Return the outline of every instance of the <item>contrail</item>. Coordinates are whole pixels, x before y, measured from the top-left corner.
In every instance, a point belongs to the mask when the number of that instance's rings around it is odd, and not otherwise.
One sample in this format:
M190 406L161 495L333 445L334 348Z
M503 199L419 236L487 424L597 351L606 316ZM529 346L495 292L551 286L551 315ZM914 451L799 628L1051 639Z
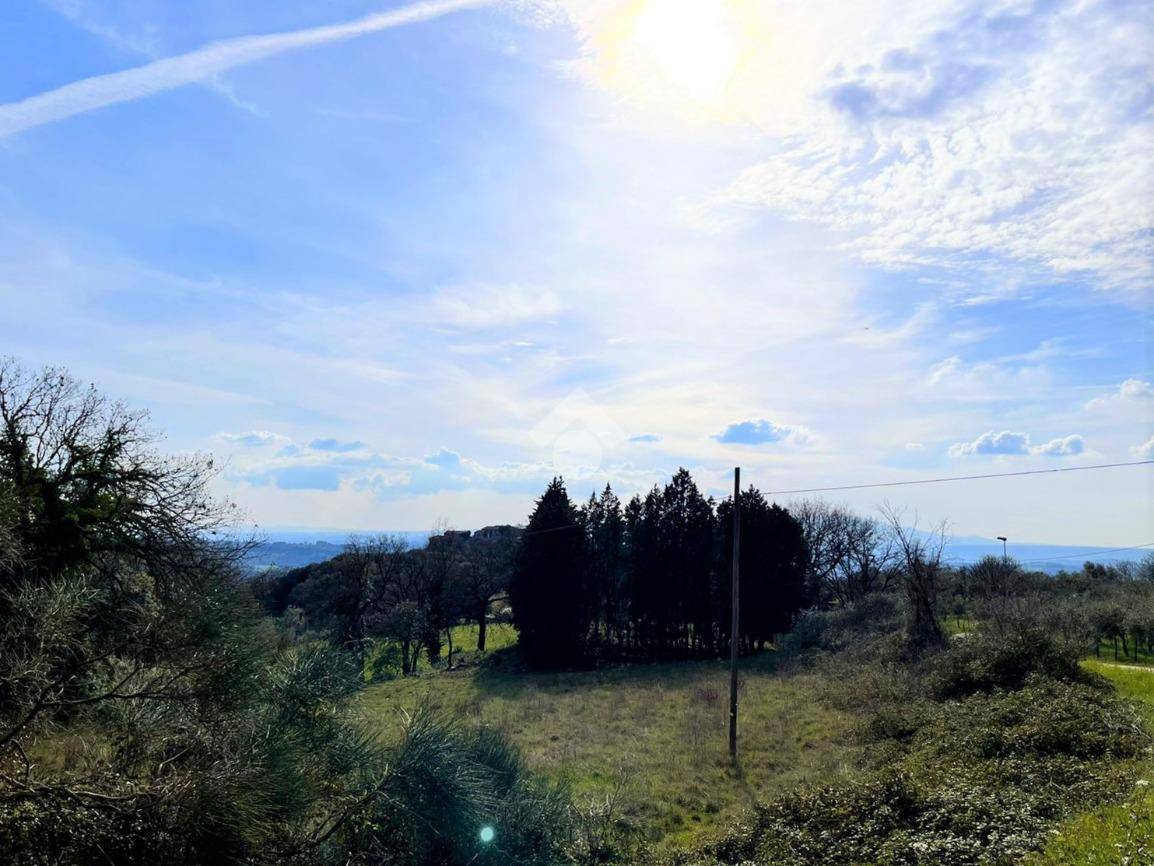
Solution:
M228 69L288 51L353 38L404 25L418 23L462 10L491 4L494 0L427 0L398 9L371 15L346 23L264 35L242 37L215 42L185 54L156 61L130 69L80 80L23 100L0 105L0 138L75 115L119 103L139 99L204 79Z

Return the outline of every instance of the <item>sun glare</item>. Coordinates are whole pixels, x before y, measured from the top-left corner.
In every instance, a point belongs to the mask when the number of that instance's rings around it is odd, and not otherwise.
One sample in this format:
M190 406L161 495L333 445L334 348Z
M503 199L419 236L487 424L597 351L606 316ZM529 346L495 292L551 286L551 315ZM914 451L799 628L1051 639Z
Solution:
M636 18L633 35L635 42L648 56L663 78L692 99L704 103L713 103L721 97L738 66L739 52L725 0L648 0Z

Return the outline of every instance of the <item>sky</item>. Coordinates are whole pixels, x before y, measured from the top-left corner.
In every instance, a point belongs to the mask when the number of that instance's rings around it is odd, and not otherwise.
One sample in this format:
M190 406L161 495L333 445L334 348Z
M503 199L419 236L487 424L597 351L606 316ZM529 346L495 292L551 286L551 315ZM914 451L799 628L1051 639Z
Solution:
M0 7L0 351L29 366L56 365L149 413L166 451L215 454L218 489L261 527L369 531L523 522L548 479L560 473L576 498L610 483L623 497L665 481L683 465L712 496L725 496L737 464L745 482L773 491L1154 460L1154 5L1140 0L949 0L912 4L886 0L436 0L411 4L373 0L9 0ZM1113 547L1154 542L1154 466L832 493L828 498L869 514L887 500L924 527L946 520L955 534Z

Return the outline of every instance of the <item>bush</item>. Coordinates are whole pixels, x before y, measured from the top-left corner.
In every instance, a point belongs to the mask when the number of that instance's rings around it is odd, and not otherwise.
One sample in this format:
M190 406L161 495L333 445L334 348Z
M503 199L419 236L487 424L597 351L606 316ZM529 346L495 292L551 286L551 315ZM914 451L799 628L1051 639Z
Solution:
M888 773L868 780L789 795L757 809L720 842L706 848L692 864L772 864L776 866L855 866L866 863L882 866L965 866L969 864L1012 864L1043 842L1051 815L1045 804L1021 792L992 791L959 779L936 789L927 789L905 773Z
M1023 628L1015 632L997 636L981 632L955 641L949 650L934 657L930 662L930 678L932 694L939 699L949 699L997 689L1021 689L1031 676L1038 675L1064 681L1087 681L1087 676L1078 665L1083 647L1071 641L1064 641L1043 628Z
M834 652L848 648L870 636L893 634L900 629L902 615L898 599L894 595L875 593L866 596L856 603L830 610L809 610L798 616L791 631L779 641L779 650L788 654L797 654L814 650Z
M1086 761L1135 757L1143 752L1150 740L1140 717L1130 704L1120 701L1107 691L1088 685L1047 680L1034 676L1020 691L973 695L960 702L940 706L921 731L921 738L939 754L972 759L993 760L1017 757L1049 758L1068 757Z

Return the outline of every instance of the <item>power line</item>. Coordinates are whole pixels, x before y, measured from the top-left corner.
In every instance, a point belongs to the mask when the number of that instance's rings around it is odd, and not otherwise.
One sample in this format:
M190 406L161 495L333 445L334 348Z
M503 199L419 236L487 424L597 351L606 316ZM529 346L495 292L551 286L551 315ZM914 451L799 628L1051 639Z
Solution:
M1073 558L1079 558L1085 556L1091 557L1097 555L1137 550L1149 547L1154 546L1154 541L1133 546L1102 550L1098 549L1081 553L1058 555L1028 560L1020 561L1020 564L1030 564L1058 559Z
M765 495L782 495L804 493L827 492L889 487L1008 477L1036 475L1091 470L1134 466L1154 464L1154 460L1139 461L1046 469L962 476L953 476L922 479L800 489L769 491L765 491Z
M963 481L1025 476L1138 466L1154 464L1154 460L1138 461L1045 469L961 476L954 476L898 481L787 490L763 491L765 495L775 496L795 494L855 490ZM569 529L579 528L580 524L567 524L540 530L523 531L521 536L542 534ZM1149 545L1140 545L1136 547L1144 547Z

